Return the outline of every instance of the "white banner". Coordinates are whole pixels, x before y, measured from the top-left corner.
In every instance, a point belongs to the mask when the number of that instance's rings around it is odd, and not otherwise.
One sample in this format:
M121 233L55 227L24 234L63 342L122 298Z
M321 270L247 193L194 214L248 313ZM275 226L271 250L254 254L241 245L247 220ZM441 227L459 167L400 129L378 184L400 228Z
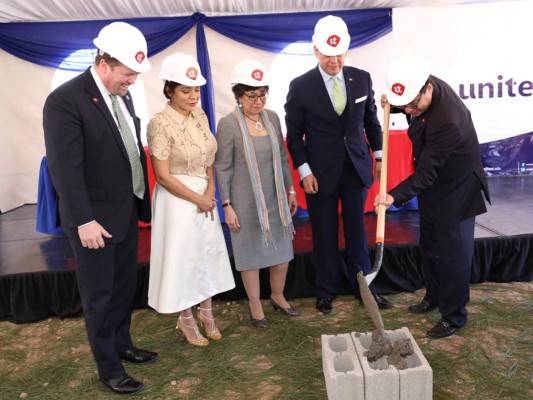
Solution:
M432 74L448 82L457 92L471 111L480 142L485 143L533 132L533 54L531 47L533 28L530 20L533 13L533 1L518 1L512 2L444 7L400 8L394 9L393 20L393 40L395 53L417 53L426 58L430 65Z

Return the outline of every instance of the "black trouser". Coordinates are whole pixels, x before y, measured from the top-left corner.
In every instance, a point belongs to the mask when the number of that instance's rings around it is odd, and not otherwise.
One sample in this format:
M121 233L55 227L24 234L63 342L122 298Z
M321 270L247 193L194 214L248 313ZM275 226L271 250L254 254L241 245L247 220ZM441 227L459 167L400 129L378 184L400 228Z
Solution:
M422 258L422 265L426 287L425 300L431 303L438 304L443 320L454 326L461 327L465 325L467 321L466 305L470 298L469 293L471 271L473 259L475 216L457 223L445 224L430 223L420 219L420 247Z
M138 223L136 207L132 207L132 215L128 232L124 240L119 243L106 243L105 248L95 249L82 248L80 241L70 240L76 257L77 269L77 278L86 327L91 349L97 365L100 377L104 379L110 379L123 375L125 371L118 353L132 347L130 332L131 315L136 287L137 273Z
M316 296L320 298L334 298L339 293L341 272L339 260L338 231L339 227L339 199L342 206L342 213L345 243L346 265L346 272L350 286L354 290L356 297L360 297L359 288L356 277L360 270L366 275L370 270L369 250L363 216L367 191L347 154L343 172L338 186L331 195L324 197L320 195L320 182L318 182L319 188L319 193L315 195L306 195L312 229L314 262L315 266Z

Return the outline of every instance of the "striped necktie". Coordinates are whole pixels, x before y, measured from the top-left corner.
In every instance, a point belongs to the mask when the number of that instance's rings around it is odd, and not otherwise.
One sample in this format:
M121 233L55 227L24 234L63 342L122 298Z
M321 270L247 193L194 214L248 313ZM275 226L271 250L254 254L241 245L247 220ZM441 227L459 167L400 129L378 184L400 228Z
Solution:
M132 172L133 191L136 196L141 199L143 198L145 191L144 177L139 155L139 151L130 128L125 117L115 94L109 94L112 102L112 107L118 122L118 127L125 145L130 163Z
M336 75L332 77L333 83L333 88L332 92L333 96L333 102L334 108L337 114L340 116L343 112L345 108L346 104L346 99L340 83Z

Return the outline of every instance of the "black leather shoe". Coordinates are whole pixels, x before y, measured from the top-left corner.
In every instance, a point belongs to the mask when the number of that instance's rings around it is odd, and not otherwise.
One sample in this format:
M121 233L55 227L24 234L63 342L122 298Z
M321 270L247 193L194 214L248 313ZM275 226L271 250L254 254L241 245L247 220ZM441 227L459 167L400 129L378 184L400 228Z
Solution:
M133 347L125 351L119 353L120 358L131 363L138 364L143 364L155 361L158 357L158 353L145 350Z
M144 383L140 382L125 374L125 375L116 378L108 379L104 379L100 378L100 380L104 385L108 387L114 392L118 394L132 394L136 393L140 391L144 388Z
M282 307L278 304L270 297L269 300L270 304L272 305L274 310L277 311L281 312L284 316L294 317L299 315L299 311L295 308L291 307L287 308Z
M452 335L456 333L460 328L461 327L451 326L448 322L442 321L439 322L439 323L432 328L427 332L427 336L431 338L437 339L447 337Z
M437 304L433 303L431 303L423 299L419 304L409 306L408 309L411 313L420 314L426 313L431 311L437 307Z
M332 312L332 303L333 299L331 298L317 298L316 304L316 308L321 312L324 314L328 314Z
M252 325L259 328L267 328L268 326L268 321L265 317L261 319L255 319L250 313L250 317Z
M387 299L382 296L381 296L378 294L374 294L374 298L377 304L379 309L391 309L394 307Z
M381 296L377 294L373 294L374 299L379 309L390 309L394 307L388 300ZM364 307L364 303L362 299L356 295L356 297L361 303Z
M251 308L249 308L250 314L250 318L251 322L254 327L263 328L267 328L268 326L268 321L265 316L261 319L258 319L254 318L252 313Z

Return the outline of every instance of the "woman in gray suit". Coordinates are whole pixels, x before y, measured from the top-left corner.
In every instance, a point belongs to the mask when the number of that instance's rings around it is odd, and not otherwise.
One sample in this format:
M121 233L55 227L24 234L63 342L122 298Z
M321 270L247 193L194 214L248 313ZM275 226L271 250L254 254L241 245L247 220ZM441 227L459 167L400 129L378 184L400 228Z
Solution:
M269 77L264 66L257 61L246 59L235 65L231 78L232 88L237 104L234 110L219 121L217 129L217 141L216 168L222 205L225 213L225 220L230 229L236 269L240 272L249 301L251 323L257 327L268 327L268 322L264 314L260 300L259 270L268 267L272 292L269 300L274 309L288 316L297 316L299 311L289 305L283 294L289 261L293 259L292 239L294 230L291 218L297 210L297 201L278 116L275 112L264 109L268 92Z

